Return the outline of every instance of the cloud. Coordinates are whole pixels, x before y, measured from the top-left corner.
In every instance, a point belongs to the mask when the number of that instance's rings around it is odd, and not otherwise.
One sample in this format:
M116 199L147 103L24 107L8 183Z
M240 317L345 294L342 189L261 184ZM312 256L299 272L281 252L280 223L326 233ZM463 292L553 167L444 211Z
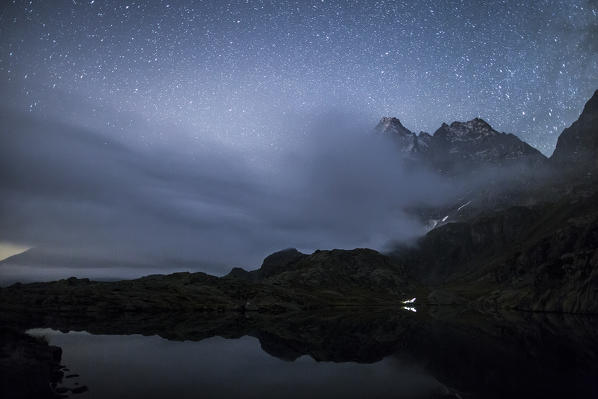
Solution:
M409 240L423 233L424 226L404 210L417 204L438 204L456 194L445 179L424 171L406 170L396 149L388 142L371 134L371 126L354 116L331 112L285 131L287 145L272 151L241 151L213 143L189 149L193 142L182 139L172 140L173 145L145 146L141 140L120 139L108 128L78 124L53 112L39 117L36 113L18 113L5 106L0 111L2 126L0 136L0 241L47 249L83 258L104 259L146 266L146 270L159 268L165 272L181 269L201 270L219 274L227 272L231 266L257 267L265 255L282 248L295 247L308 251L320 248L384 247L387 242ZM131 130L140 133L146 126L132 117ZM179 137L176 127L161 127L170 136ZM73 274L86 275L82 268ZM79 105L82 113L88 105Z

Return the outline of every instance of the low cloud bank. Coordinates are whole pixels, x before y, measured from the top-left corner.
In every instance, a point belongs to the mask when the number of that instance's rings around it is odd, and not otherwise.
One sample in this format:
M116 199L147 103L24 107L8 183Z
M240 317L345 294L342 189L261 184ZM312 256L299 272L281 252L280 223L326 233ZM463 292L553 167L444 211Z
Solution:
M175 145L146 147L142 141L119 140L108 127L83 127L55 116L38 117L35 113L16 114L13 109L5 107L0 110L0 241L38 248L80 259L80 263L72 265L72 275L86 276L85 259L97 269L97 260L105 261L106 267L127 266L126 277L130 277L130 265L139 266L139 276L148 271L198 270L218 274L226 273L232 266L257 267L265 255L282 248L294 247L307 251L324 248L384 247L388 242L409 241L422 234L426 227L405 210L422 205L438 205L454 199L459 191L441 177L422 170L407 170L393 143L373 134L371 123L340 113L330 113L287 128L283 145L272 151L259 150L245 151L215 144L189 149L193 143L178 139ZM163 132L171 136L177 136L176 128Z

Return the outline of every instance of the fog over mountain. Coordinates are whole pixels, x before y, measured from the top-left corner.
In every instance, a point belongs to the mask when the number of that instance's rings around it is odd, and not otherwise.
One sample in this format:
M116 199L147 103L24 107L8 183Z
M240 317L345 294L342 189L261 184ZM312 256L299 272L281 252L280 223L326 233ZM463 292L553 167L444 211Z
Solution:
M29 254L2 262L4 280L14 281L36 275L35 279L75 276L102 278L133 277L149 273L183 270L203 271L220 276L236 266L255 269L266 255L282 248L294 247L309 253L316 249L365 247L383 250L399 244L409 244L433 227L458 219L463 211L500 206L502 201L525 203L526 198L517 199L502 186L528 184L546 173L547 158L512 134L501 133L480 119L441 125L434 135L410 133L397 118L382 118L378 126L369 117L347 110L331 109L310 115L280 115L280 142L270 146L256 145L246 152L252 138L240 137L238 146L218 140L218 131L203 135L201 141L186 129L166 122L158 126L138 117L59 92L48 92L45 112L25 113L20 111L23 99L16 91L12 102L4 101L0 110L0 118L5 122L0 134L0 243L34 248ZM127 129L117 129L109 122L116 120ZM51 101L54 95L64 101Z
M250 158L231 146L211 144L209 148L183 139L157 147L130 138L143 136L144 123L132 118L126 141L118 138L111 129L89 123L85 117L89 104L79 105L80 114L63 115L53 112L43 116L19 113L6 103L0 111L4 125L0 133L0 241L32 247L43 253L44 264L56 256L64 273L78 275L97 274L102 265L118 267L100 276L138 275L157 270L200 270L218 274L226 273L233 266L256 267L265 255L280 248L296 247L301 249L371 247L381 249L390 241L405 241L421 235L427 227L404 210L416 206L435 206L454 199L458 190L453 182L426 170L405 170L401 155L384 139L372 134L373 126L368 119L334 110L299 122L290 117L285 129L288 145L252 153ZM164 133L177 137L176 126L164 126ZM103 114L98 120L124 116Z
M142 275L146 271L201 270L221 275L235 265L254 269L268 253L291 246L308 252L318 248L386 247L389 242L408 242L429 228L429 219L446 218L445 208L457 209L470 201L479 184L498 183L519 172L518 168L495 170L506 155L527 154L530 165L550 154L561 131L579 116L582 105L597 87L596 0L578 0L554 4L519 2L352 2L289 2L205 1L191 7L187 2L158 1L132 4L108 1L8 2L1 12L0 73L0 257L24 247L44 252L37 258L71 265L63 274L85 275L94 267L129 270L127 275ZM412 155L371 134L383 116L399 118L407 136L426 160L423 166L401 160ZM485 133L474 127L477 117L489 124ZM477 175L463 179L461 172L474 168ZM440 214L426 211L432 205Z

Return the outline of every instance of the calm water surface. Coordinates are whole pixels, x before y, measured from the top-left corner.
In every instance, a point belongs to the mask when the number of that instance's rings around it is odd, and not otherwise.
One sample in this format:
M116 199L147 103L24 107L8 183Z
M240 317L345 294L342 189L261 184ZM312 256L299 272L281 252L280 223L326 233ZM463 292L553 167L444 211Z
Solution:
M71 386L76 381L89 387L89 392L73 395L78 398L132 398L271 397L289 398L330 397L362 398L369 397L399 397L428 396L432 393L440 393L446 390L436 379L415 366L402 364L397 358L389 357L373 364L318 362L305 354L294 361L281 360L266 353L261 349L258 339L246 336L238 339L209 338L199 342L185 341L181 342L171 341L155 336L129 335L93 335L86 332L72 332L64 333L50 329L32 329L27 333L37 336L45 336L52 345L60 346L63 350L63 364L80 377L65 380L65 386Z
M598 398L598 331L596 318L518 313L494 316L442 311L428 314L401 312L265 315L222 314L218 315L120 315L115 318L71 319L58 316L38 318L27 323L29 334L46 337L51 344L62 348L62 362L76 377L63 379L65 387L86 386L89 390L72 398L220 398L237 397L260 398L457 398Z

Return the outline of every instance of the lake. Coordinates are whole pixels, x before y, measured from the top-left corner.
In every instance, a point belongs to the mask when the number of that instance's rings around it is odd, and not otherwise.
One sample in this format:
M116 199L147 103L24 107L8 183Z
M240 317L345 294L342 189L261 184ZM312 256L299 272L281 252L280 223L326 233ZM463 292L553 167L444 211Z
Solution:
M179 398L214 397L242 397L261 398L265 397L304 398L313 396L362 398L367 397L401 397L443 392L443 385L423 371L401 363L398 359L390 357L372 364L319 362L305 355L293 361L285 361L269 355L262 350L258 339L246 336L238 339L227 339L219 337L208 338L200 342L186 341L170 341L156 336L126 335L95 335L84 332L63 333L48 329L33 329L30 334L47 336L51 344L63 347L63 362L72 372L81 375L75 379L89 387L89 391L76 396L82 398ZM74 387L69 380L65 385Z
M40 327L26 330L29 335L46 337L50 344L62 347L62 362L68 369L61 385L68 388L87 387L86 392L71 395L75 398L194 398L200 397L299 398L328 397L361 398L499 398L598 397L598 364L595 319L549 315L516 314L498 317L456 312L427 314L398 311L388 312L277 315L168 315L156 316L122 315L110 320L102 319L73 321L65 317L49 318L37 322Z

